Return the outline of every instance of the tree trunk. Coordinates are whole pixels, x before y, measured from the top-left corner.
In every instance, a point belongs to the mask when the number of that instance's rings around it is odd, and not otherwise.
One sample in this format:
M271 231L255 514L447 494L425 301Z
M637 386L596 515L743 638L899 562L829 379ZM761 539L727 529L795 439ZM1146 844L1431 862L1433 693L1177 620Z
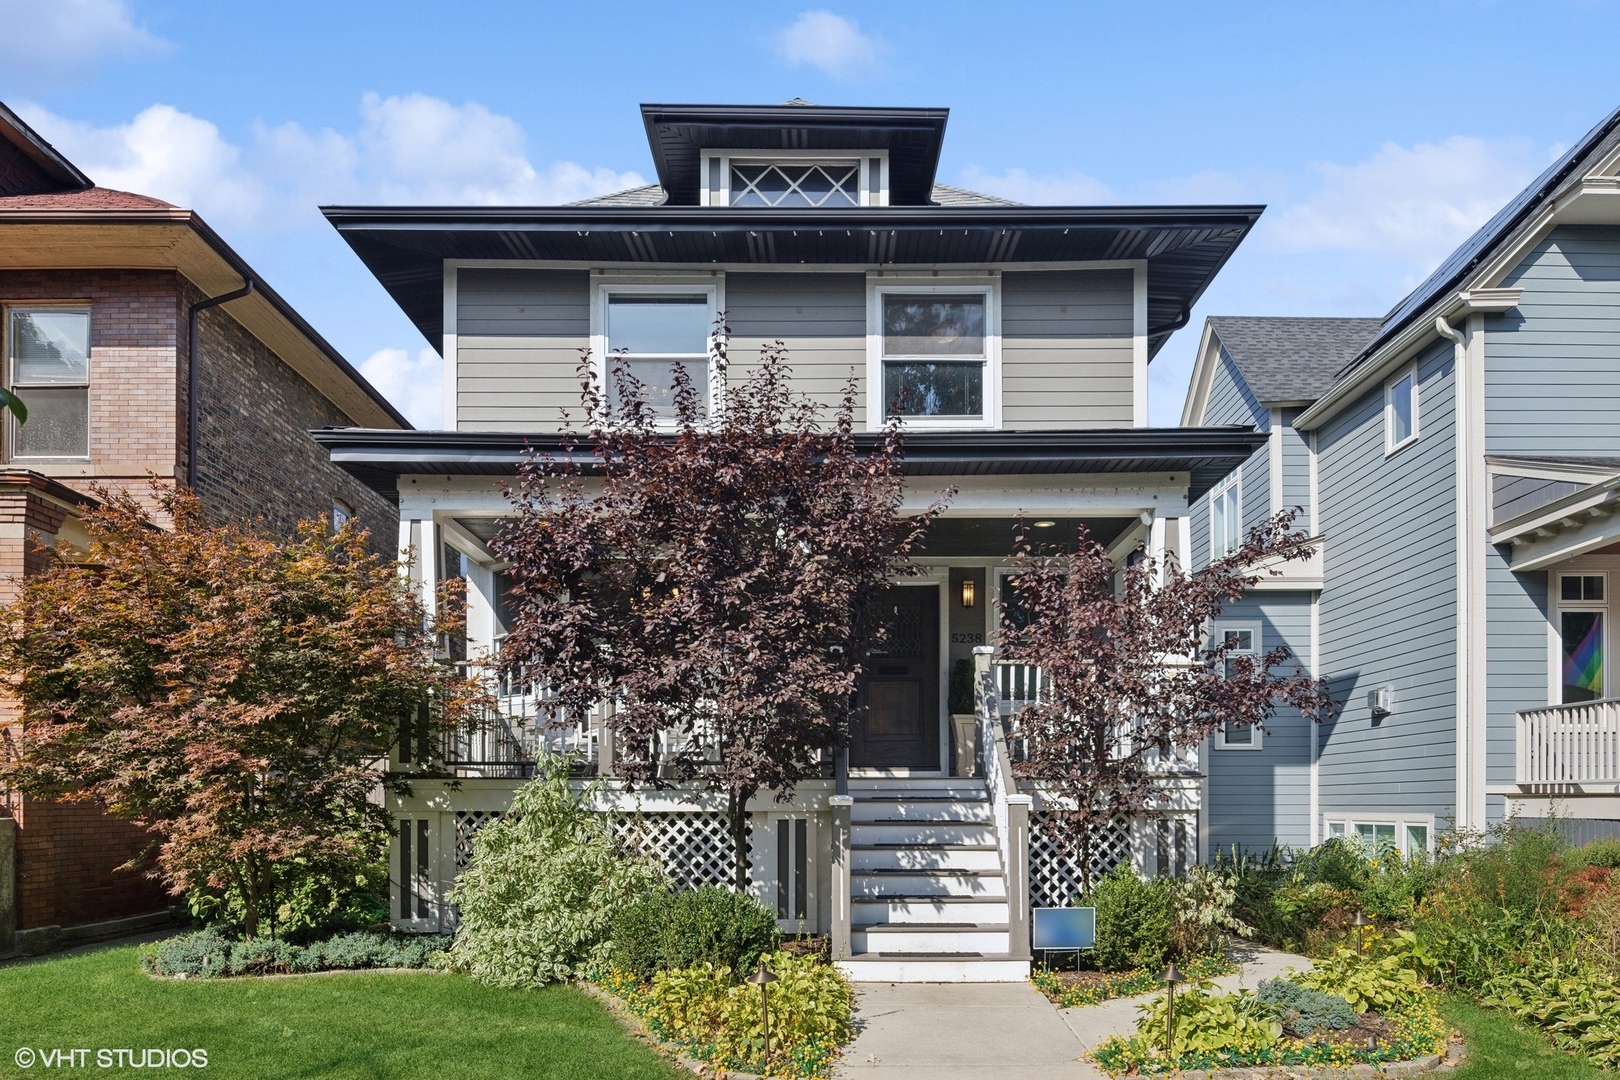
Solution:
M255 870L250 861L240 875L244 906L243 930L245 939L253 939L257 934L259 915L258 879Z
M734 791L728 793L727 812L729 827L734 849L734 874L733 887L736 894L743 895L748 892L750 882L748 844L748 819L747 804L754 794L753 790L741 793Z

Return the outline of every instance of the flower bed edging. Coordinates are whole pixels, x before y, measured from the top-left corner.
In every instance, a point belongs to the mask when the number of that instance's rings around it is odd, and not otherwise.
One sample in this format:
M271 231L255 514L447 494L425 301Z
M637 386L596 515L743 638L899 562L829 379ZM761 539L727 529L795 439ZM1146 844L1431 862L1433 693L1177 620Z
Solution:
M1176 1080L1363 1080L1374 1077L1409 1077L1430 1074L1446 1075L1460 1066L1464 1058L1464 1047L1460 1041L1452 1040L1445 1055L1432 1055L1407 1061L1383 1063L1379 1066L1363 1063L1347 1066L1259 1066L1210 1070L1195 1070L1158 1074Z

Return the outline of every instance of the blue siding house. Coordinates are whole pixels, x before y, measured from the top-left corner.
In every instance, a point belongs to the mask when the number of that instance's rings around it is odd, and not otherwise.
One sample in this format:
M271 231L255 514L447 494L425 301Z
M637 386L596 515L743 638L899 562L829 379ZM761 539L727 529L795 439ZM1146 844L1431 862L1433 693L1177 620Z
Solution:
M1432 847L1437 831L1485 828L1510 816L1539 820L1555 814L1587 836L1620 831L1620 698L1612 688L1610 597L1620 582L1620 265L1620 114L1619 110L1599 124L1381 319L1210 318L1205 327L1182 424L1252 424L1269 441L1189 512L1188 556L1196 566L1221 553L1238 533L1278 510L1299 507L1299 523L1318 539L1319 564L1269 580L1221 621L1254 628L1257 649L1286 643L1304 668L1329 679L1338 705L1331 720L1316 726L1284 715L1266 732L1228 734L1209 748L1201 852L1318 842L1333 835L1358 835L1408 851Z

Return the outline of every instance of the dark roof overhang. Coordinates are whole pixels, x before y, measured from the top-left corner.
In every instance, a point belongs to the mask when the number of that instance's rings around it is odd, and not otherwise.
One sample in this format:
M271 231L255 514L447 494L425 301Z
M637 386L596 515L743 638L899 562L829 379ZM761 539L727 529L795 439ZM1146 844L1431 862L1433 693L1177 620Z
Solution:
M445 260L532 260L577 266L838 267L882 269L1055 264L1143 260L1148 268L1149 356L1187 321L1191 308L1264 210L1261 206L1082 207L895 207L842 210L800 210L678 207L542 207L538 208L356 207L325 207L322 211L430 342L441 348L443 327L443 264Z
M0 102L0 141L8 145L28 164L26 168L33 176L18 175L13 182L5 182L8 170L0 168L0 194L8 195L46 191L62 191L81 190L92 186L92 182L86 175L4 104ZM0 166L5 166L5 155L0 155Z
M1059 431L914 432L906 435L904 466L907 476L1039 475L1180 473L1188 475L1188 501L1199 498L1267 442L1268 436L1249 427L1096 429ZM508 432L409 431L347 428L314 430L310 433L335 464L379 492L393 497L400 475L422 475L511 477L531 452L576 460L584 467L595 461L588 437ZM856 435L858 447L868 450L882 436L870 433Z
M894 205L925 205L929 204L949 109L920 108L829 107L804 104L765 106L642 104L641 110L659 182L672 206L696 206L699 202L701 151L706 149L775 151L804 150L839 152L886 151L889 159L890 199Z

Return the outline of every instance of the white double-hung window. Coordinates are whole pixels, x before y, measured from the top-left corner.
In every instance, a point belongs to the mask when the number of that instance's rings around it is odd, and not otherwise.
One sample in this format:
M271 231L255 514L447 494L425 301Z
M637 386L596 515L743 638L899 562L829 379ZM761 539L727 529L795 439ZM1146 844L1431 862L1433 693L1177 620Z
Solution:
M29 410L27 423L12 422L9 455L14 459L85 458L89 453L89 395L90 311L86 307L55 306L8 309L6 323L8 383Z
M1226 646L1225 673L1229 676L1233 673L1234 663L1241 658L1252 664L1258 660L1260 653L1260 633L1258 625L1220 624L1214 632L1219 635L1218 641ZM1216 749L1234 749L1257 750L1261 748L1261 733L1256 726L1226 721L1212 742Z
M675 377L677 365L686 372L697 395L698 413L706 416L714 411L723 381L714 354L719 306L719 283L687 284L674 279L669 282L599 282L593 307L593 350L598 375L611 403L619 405L619 388L612 372L618 367L640 384L641 395L655 417L670 420L676 416Z
M1210 506L1211 559L1219 560L1239 548L1242 543L1241 475L1235 474L1211 491Z
M890 417L900 417L911 427L996 427L999 415L999 292L994 283L949 285L873 283L869 299L869 422L876 427Z
M1385 383L1385 412L1386 454L1393 453L1417 439L1418 435L1418 377L1414 364Z

